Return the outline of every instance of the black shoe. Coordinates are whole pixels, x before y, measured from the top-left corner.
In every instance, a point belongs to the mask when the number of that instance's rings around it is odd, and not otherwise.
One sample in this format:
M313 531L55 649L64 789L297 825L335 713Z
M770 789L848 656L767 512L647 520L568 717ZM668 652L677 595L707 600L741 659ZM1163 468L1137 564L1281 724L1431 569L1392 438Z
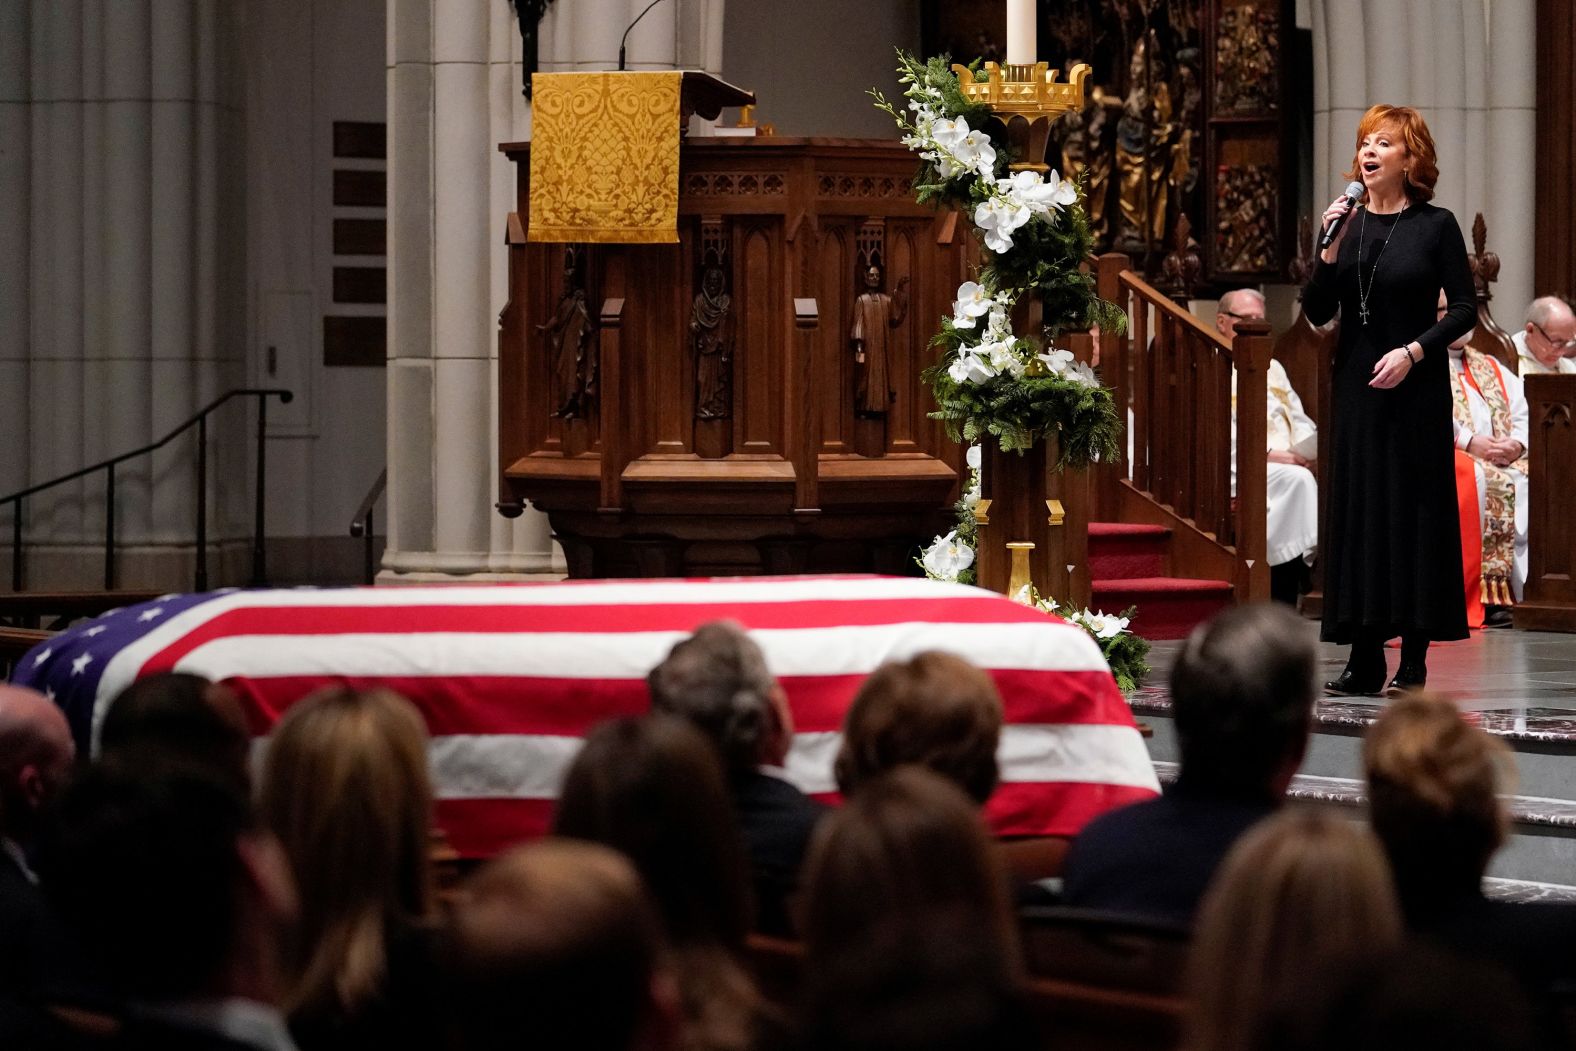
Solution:
M1487 606L1484 624L1484 628L1512 628L1512 615L1509 607L1497 605Z
M1409 691L1420 690L1426 685L1427 675L1426 664L1403 662L1399 667L1394 677L1386 690L1387 695L1398 696Z
M1383 688L1384 668L1379 668L1377 674L1370 676L1360 676L1348 666L1336 680L1325 682L1324 687L1327 692L1338 695L1369 696L1379 696Z

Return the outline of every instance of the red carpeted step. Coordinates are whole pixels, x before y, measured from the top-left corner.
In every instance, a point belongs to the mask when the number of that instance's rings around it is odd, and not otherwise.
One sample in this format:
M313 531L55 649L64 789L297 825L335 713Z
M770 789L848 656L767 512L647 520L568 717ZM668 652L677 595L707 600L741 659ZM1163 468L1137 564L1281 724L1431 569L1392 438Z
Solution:
M1167 559L1171 530L1163 526L1127 523L1091 523L1089 527L1089 566L1092 579L1111 580L1126 578L1150 578L1163 576L1167 571Z
M1109 612L1118 612L1130 606L1139 607L1130 629L1150 640L1183 639L1194 626L1234 603L1234 591L1227 581L1166 577L1144 577L1140 578L1094 579L1091 583L1091 607Z

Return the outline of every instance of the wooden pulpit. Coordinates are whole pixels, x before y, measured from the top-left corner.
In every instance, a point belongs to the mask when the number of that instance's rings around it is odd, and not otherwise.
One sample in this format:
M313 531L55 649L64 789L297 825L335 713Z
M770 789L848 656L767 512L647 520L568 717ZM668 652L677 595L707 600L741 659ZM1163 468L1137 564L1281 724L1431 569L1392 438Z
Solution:
M517 206L507 219L509 300L500 317L498 423L501 512L517 514L526 502L546 512L574 577L869 571L912 572L920 545L950 528L964 454L927 415L934 403L919 373L936 357L927 344L965 275L967 228L956 217L913 202L911 153L895 141L760 137L688 138L679 149L677 244L549 243L528 240L531 143L502 144L517 170Z

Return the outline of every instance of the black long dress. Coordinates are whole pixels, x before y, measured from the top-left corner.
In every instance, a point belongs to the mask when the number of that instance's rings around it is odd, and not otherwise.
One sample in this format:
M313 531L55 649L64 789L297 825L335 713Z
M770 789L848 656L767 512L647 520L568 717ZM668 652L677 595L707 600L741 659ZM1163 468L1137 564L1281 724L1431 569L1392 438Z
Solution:
M1325 577L1322 639L1348 645L1357 637L1412 635L1440 641L1468 638L1453 461L1452 397L1447 345L1472 327L1475 318L1474 291L1463 237L1452 213L1432 205L1415 203L1395 215L1353 213L1335 264L1318 263L1304 294L1304 312L1310 323L1324 324L1340 310L1341 324L1333 378L1333 421L1326 521L1320 544ZM1425 349L1423 357L1393 389L1369 387L1378 358L1415 340ZM1361 322L1358 281L1358 241L1364 225L1361 269L1370 320ZM1445 290L1449 312L1435 322L1439 289Z

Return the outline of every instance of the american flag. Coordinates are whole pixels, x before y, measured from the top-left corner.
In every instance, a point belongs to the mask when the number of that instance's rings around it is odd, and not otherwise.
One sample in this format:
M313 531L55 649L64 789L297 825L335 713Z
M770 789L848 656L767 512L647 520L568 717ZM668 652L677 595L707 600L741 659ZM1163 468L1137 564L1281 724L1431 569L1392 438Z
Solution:
M461 855L486 856L547 829L561 779L589 729L604 719L648 710L645 675L680 640L706 621L729 618L749 629L787 693L797 727L787 773L807 793L829 795L843 714L865 676L882 663L934 649L955 653L988 670L1002 694L1007 722L1000 748L1002 783L986 808L987 821L999 835L1069 835L1106 809L1153 796L1159 787L1142 739L1094 641L1075 626L980 589L908 578L839 576L697 580L591 581L523 585L227 591L171 596L103 614L37 645L17 666L13 681L44 691L66 712L81 749L90 750L109 702L132 680L161 671L181 671L225 681L238 692L260 739L291 704L323 685L388 686L413 700L427 721L440 824Z

